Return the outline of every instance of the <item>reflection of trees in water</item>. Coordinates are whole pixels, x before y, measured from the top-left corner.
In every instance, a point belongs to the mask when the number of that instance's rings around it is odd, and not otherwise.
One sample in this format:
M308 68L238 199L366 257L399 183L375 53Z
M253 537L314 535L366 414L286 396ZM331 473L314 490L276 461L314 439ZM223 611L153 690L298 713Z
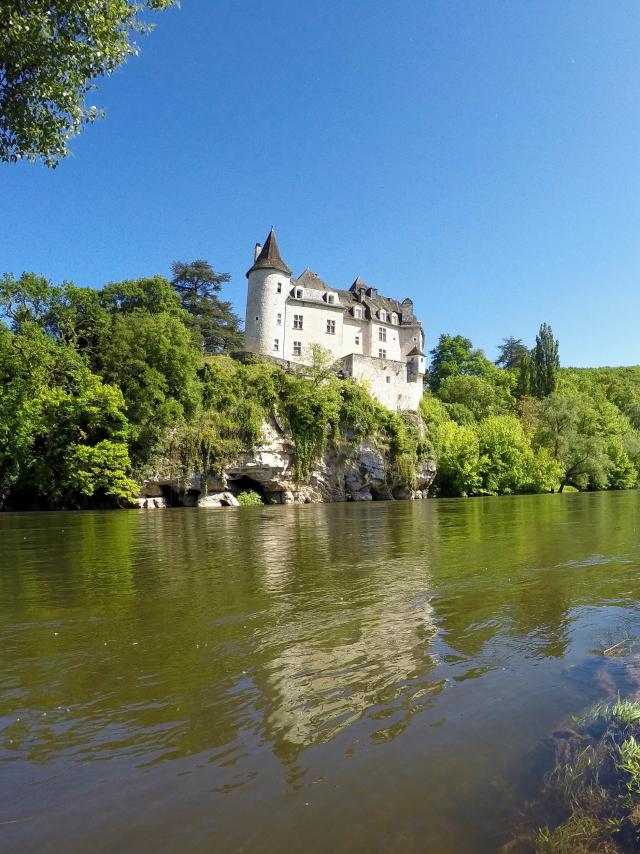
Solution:
M238 749L222 757L222 746L242 743L244 728L266 736L282 748L327 740L371 706L380 718L374 729L383 738L425 702L421 697L433 687L425 676L433 665L427 648L434 630L425 591L427 580L423 527L411 513L392 521L391 504L364 508L337 506L306 508L262 508L239 512L172 511L142 514L64 514L65 538L57 537L62 516L48 514L35 550L14 548L17 569L12 580L2 575L3 602L10 605L15 644L3 647L14 656L15 668L7 670L15 693L0 701L0 714L10 719L22 710L22 730L13 732L12 749L43 761L59 755L122 756L148 761L211 750L225 762L233 762Z
M585 603L619 597L621 575L637 594L638 586L632 565L625 562L635 543L634 529L638 507L637 493L600 493L587 495L552 495L437 503L442 513L439 546L433 562L434 605L449 645L467 655L475 655L496 635L507 632L531 655L562 656L569 640L574 608Z

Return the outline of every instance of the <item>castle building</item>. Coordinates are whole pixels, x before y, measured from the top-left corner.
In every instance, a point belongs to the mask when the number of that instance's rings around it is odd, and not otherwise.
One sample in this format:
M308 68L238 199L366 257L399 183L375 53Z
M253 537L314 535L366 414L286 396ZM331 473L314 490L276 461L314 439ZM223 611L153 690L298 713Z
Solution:
M358 276L348 290L333 288L308 268L296 279L282 258L272 228L263 246L256 244L253 264L247 273L248 291L245 324L245 346L247 351L291 364L309 364L311 344L319 344L333 355L343 373L365 383L374 397L391 410L416 410L422 395L425 370L424 335L421 322L414 317L412 300L398 301L381 295Z

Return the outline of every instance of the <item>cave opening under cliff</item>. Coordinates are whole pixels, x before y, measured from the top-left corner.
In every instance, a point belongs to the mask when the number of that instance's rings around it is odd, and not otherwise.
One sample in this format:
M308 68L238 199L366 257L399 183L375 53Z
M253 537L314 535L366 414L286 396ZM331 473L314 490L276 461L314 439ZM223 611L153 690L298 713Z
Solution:
M174 490L170 484L161 484L160 489L162 496L165 500L167 506L172 507L179 507L183 505L179 493Z
M263 502L266 503L267 494L262 483L248 476L244 475L241 477L229 481L229 489L236 495L242 492L254 492L258 494Z

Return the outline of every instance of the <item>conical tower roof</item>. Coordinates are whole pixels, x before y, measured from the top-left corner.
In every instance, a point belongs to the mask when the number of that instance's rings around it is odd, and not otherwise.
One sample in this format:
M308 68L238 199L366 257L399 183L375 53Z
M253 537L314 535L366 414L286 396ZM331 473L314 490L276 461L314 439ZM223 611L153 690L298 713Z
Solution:
M247 272L247 276L256 269L273 269L278 270L290 277L292 272L282 259L280 253L273 226L260 252L253 265Z

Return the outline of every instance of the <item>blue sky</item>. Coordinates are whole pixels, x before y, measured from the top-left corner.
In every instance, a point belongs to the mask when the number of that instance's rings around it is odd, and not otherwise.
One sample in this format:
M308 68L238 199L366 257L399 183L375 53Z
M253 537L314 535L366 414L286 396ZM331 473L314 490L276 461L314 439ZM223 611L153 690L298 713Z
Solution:
M106 108L108 115L73 142L73 155L54 171L25 163L0 166L3 221L0 231L0 271L32 270L56 280L69 279L87 285L169 271L171 261L202 257L233 276L226 292L242 315L252 248L275 225L283 256L297 274L308 265L336 287L347 287L358 274L390 296L413 298L431 348L441 332L465 334L493 358L501 337L514 334L531 344L541 321L550 322L560 340L563 365L635 364L640 362L640 66L640 4L633 0L404 0L400 3L319 1L183 0L182 7L159 15L155 32L140 39L141 54L100 85L89 101Z

